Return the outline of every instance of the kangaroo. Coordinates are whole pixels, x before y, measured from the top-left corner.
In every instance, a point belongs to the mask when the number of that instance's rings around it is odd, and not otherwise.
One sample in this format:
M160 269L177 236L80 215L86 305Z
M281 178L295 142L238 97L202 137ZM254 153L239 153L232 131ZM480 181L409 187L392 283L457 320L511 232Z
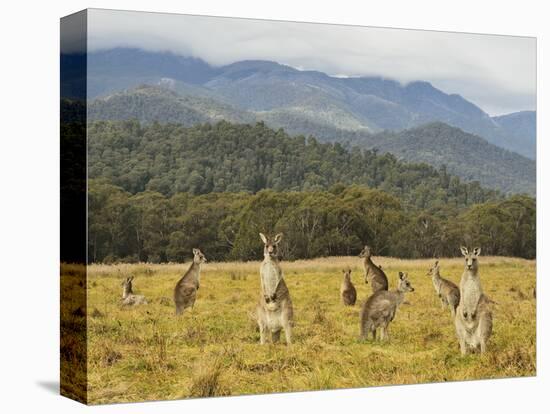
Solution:
M347 270L343 270L344 278L341 285L340 292L341 298L344 305L349 306L354 306L356 302L357 297L357 293L355 288L351 280L351 270L349 267Z
M372 272L371 279L371 284L373 293L374 293L380 290L388 291L388 280L386 275L381 268L373 263L371 257L371 249L366 245L359 255L360 258L364 258L365 278L365 283L369 284L369 276Z
M284 280L277 256L278 252L278 245L282 238L282 234L278 234L273 238L268 237L261 233L260 237L264 245L264 259L260 268L260 280L261 288L260 301L257 307L257 320L260 332L260 343L265 344L268 331L271 332L272 343L279 342L281 330L284 329L287 345L291 344L292 335L293 313L293 308L292 303L288 289Z
M436 261L434 265L429 269L428 273L432 278L433 285L443 307L450 307L452 318L454 319L456 312L456 308L458 307L460 300L460 290L454 283L441 277L440 270L439 261Z
M376 332L377 328L381 328L379 338L381 340L389 340L388 329L389 323L393 321L398 307L404 300L405 293L414 291L406 273L399 272L399 277L398 288L392 291L382 290L376 292L370 296L364 304L361 311L360 329L361 333L361 339L365 340L371 332L373 340L376 340Z
M199 249L195 248L193 250L193 262L185 274L177 283L174 290L174 300L176 308L176 315L180 315L184 310L190 307L193 308L196 299L197 291L200 285L200 276L201 264L205 263L207 260L204 254Z
M475 349L480 348L481 353L485 353L488 340L492 333L492 313L489 305L493 303L483 292L478 271L478 258L481 252L479 247L474 248L470 253L466 247L461 247L461 251L465 259L465 266L460 283L460 302L456 311L455 322L456 331L459 342L462 355L466 355L470 349Z
M131 306L144 304L148 303L146 299L143 295L135 295L133 292L133 287L132 283L135 276L130 276L125 279L122 284L123 289L122 298L122 304L126 306Z

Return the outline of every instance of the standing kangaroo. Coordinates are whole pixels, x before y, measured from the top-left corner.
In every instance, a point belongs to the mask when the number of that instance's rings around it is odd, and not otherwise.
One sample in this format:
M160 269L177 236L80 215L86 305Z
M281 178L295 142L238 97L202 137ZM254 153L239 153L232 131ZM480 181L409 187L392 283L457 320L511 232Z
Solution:
M399 279L398 288L392 291L382 290L376 292L367 299L361 311L361 324L360 328L362 340L366 340L370 332L374 341L376 338L376 329L381 327L379 339L382 340L390 339L387 331L389 323L394 319L398 306L402 303L406 292L413 292L414 290L410 283L407 273L399 272Z
M130 306L144 304L148 303L146 299L143 295L135 295L133 292L133 287L132 283L135 276L130 276L124 280L122 284L123 290L122 297L123 301L122 304L126 306Z
M429 269L428 273L432 278L433 285L443 307L450 307L452 317L454 318L456 314L456 308L458 307L460 300L460 290L454 283L441 277L440 270L439 261L436 261L434 265Z
M278 252L278 245L282 238L282 234L278 234L273 238L267 237L260 232L260 237L264 245L264 259L260 268L260 277L261 287L260 302L257 307L257 320L260 332L260 340L261 344L265 343L267 334L270 330L273 344L279 341L281 330L284 328L287 346L291 344L293 316L293 308L292 303L288 289L284 280L277 256Z
M486 345L492 333L492 314L490 307L491 300L484 295L481 285L478 270L478 258L481 251L479 247L474 248L470 253L466 247L461 247L461 251L465 259L465 265L460 284L460 302L456 312L455 321L455 327L462 355L466 355L471 348L476 349L479 347L483 354L486 350Z
M359 255L360 258L364 258L365 278L365 283L369 283L369 275L371 275L371 284L373 293L382 290L388 291L388 281L387 277L381 268L373 263L371 257L371 249L366 245Z
M176 315L180 315L185 309L190 307L193 308L196 298L197 290L199 289L201 264L207 261L205 256L199 249L195 248L193 250L193 261L190 267L181 279L177 283L174 290L174 300L176 308Z
M349 267L347 270L343 270L344 278L341 284L340 293L343 304L349 306L354 306L356 302L357 294L356 290L351 280L351 270Z

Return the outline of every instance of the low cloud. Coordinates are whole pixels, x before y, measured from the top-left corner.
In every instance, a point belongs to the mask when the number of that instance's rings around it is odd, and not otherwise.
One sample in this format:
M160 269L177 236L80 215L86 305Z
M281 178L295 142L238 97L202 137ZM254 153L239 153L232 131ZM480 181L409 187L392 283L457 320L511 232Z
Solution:
M99 10L91 9L88 18L89 39L88 50L93 51L118 47L134 47L152 51L169 51L177 54L198 57L213 65L223 65L246 59L261 59L277 61L297 68L316 70L339 76L380 76L397 80L403 83L418 80L425 80L448 93L457 93L472 101L492 115L527 109L536 109L536 42L534 38L471 34L305 23L120 11Z

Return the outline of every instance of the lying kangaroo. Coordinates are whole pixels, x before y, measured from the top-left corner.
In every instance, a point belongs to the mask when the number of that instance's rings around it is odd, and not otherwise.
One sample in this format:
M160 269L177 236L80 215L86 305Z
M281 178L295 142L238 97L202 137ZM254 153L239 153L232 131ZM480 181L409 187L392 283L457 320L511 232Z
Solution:
M478 258L481 251L479 247L475 248L470 253L466 247L461 247L461 251L465 258L465 266L460 283L460 302L456 312L455 321L455 327L462 355L467 354L470 349L476 349L479 347L483 354L486 350L487 343L492 333L492 313L490 308L491 300L485 296L482 289L478 272Z
M460 290L454 283L441 277L440 270L439 261L436 261L434 265L429 269L428 274L432 277L432 281L436 292L444 308L449 306L453 320L456 313L456 308L458 307L460 300Z
M125 279L122 284L123 289L122 298L123 299L122 304L126 306L131 306L143 304L147 304L148 303L146 299L143 295L135 295L133 292L133 287L132 283L135 276L130 276Z
M193 250L193 261L190 267L181 279L177 283L174 290L174 300L176 308L176 315L180 314L186 309L190 307L193 308L196 298L197 290L199 289L201 264L207 261L205 256L199 249L195 248Z
M351 270L349 267L347 270L343 270L344 278L341 284L340 293L343 304L349 306L354 306L356 302L357 294L356 290L351 280Z
M360 253L359 257L364 258L365 278L365 283L369 283L369 274L370 276L372 289L373 293L382 290L388 291L388 281L387 277L381 268L373 263L371 257L371 251L369 246L365 246L361 253Z
M389 339L388 330L388 325L394 319L397 308L403 301L406 292L413 292L414 290L410 283L407 273L399 272L399 278L398 289L391 291L381 290L370 296L363 306L361 313L361 339L366 340L370 332L374 341L376 338L376 329L381 327L379 339L384 340Z
M277 256L278 252L278 245L282 238L282 234L278 234L273 238L267 237L260 232L260 237L264 244L264 259L261 265L260 272L261 292L260 297L260 301L257 307L257 320L260 331L260 343L265 344L267 333L271 331L272 342L275 343L279 341L281 330L284 328L287 346L291 344L293 316L293 308L292 303L288 289L284 280Z

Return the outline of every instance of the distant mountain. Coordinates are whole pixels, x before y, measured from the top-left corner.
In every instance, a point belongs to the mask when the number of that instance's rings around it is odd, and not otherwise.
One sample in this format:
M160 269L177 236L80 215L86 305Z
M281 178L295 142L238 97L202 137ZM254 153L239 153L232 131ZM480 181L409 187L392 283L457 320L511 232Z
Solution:
M108 50L89 53L87 58L88 66L88 97L92 98L129 88L135 87L141 84L154 84L165 78L173 79L191 84L199 85L207 81L216 75L218 71L200 59L189 57L178 56L170 53L158 53L148 52L137 49L116 48Z
M220 67L214 67L197 58L179 56L168 53L148 52L136 49L112 49L88 54L88 96L92 98L135 87L141 84L172 84L176 91L197 96L205 96L225 102L244 110L261 113L273 124L285 124L287 119L294 119L293 126L302 125L304 129L296 129L291 132L308 134L313 132L306 126L332 126L339 129L375 132L385 130L397 131L437 121L443 122L482 137L491 143L534 159L534 117L524 117L522 122L511 123L504 117L492 118L477 106L458 95L444 93L427 82L414 82L404 85L392 80L376 77L338 78L316 71L302 71L270 61L243 61Z
M506 192L535 194L535 165L534 161L496 146L479 137L439 122L397 132L385 131L377 133L370 133L364 130L348 130L334 127L331 122L323 122L312 114L308 116L303 112L299 113L277 109L266 111L255 111L241 109L205 96L183 96L173 90L160 86L148 86L144 85L134 89L116 93L91 101L88 108L88 117L89 121L100 120L115 120L136 119L146 123L157 121L164 123L180 123L188 126L225 120L235 123L252 123L263 121L272 128L283 128L293 136L305 130L325 142L338 142L369 149L375 148L382 152L389 152L408 162L424 162L436 167L446 165L449 172L469 181L479 181L482 185Z
M534 159L536 155L536 111L523 111L495 117L491 118L507 131L508 135L513 138L510 143L510 148L521 154L522 154Z
M234 108L229 105L219 102L207 97L183 95L183 96L172 90L157 86L142 85L134 89L115 93L89 102L88 109L88 120L117 120L136 119L147 123L155 121L174 123L181 123L188 126L203 123L210 123L222 120L238 123L253 123L257 120L254 115Z

